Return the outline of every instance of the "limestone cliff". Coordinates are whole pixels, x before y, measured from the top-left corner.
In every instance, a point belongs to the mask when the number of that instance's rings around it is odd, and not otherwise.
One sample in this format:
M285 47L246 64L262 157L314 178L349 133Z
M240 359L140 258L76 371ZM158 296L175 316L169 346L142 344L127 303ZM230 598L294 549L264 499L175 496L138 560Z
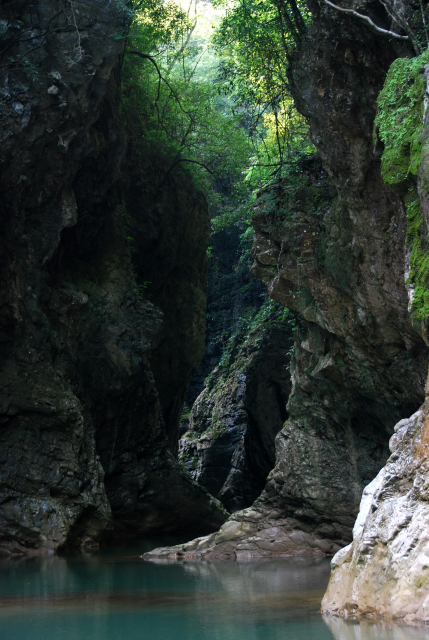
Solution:
M231 351L229 340L233 341L235 351L245 341L248 324L267 299L266 287L250 273L252 239L243 237L243 228L234 226L211 233L210 238L210 250L207 292L207 324L205 350L201 365L193 377L187 393L186 404L189 409L205 386L205 381L219 364L225 353ZM187 424L182 425L183 433Z
M131 140L123 167L124 180L123 189L132 247L132 261L137 280L142 285L142 295L162 310L164 317L163 327L159 343L151 357L151 367L154 377L170 449L177 454L178 428L184 400L192 375L198 368L204 353L207 274L207 250L210 228L207 203L202 193L195 189L191 177L186 171L176 172L164 182L165 160L152 157L143 159Z
M71 2L37 0L30 5L20 1L3 3L0 10L1 38L0 93L1 150L0 319L1 353L0 378L0 550L5 553L33 553L68 546L95 543L112 528L121 536L164 530L215 528L225 519L222 509L184 473L168 449L161 407L174 399L160 401L150 362L150 353L163 347L163 313L144 294L131 254L122 199L115 185L127 145L117 111L118 61L131 16L122 3L87 0L77 7ZM183 218L190 208L202 221L193 241L206 242L206 206L189 186L183 188L172 178L167 185L162 216L174 218L171 201L179 201ZM201 330L203 288L201 274L182 286L196 293L186 301L194 309L195 333ZM172 260L156 283L166 291L170 275L180 260ZM154 219L157 202L150 208L141 198L140 216ZM171 322L171 311L166 304L164 326ZM184 394L175 386L173 394Z
M332 562L332 575L322 606L326 613L354 619L362 616L401 619L408 623L429 622L427 562L428 556L428 437L428 387L426 387L426 398L419 410L410 417L399 421L390 442L391 457L377 476L365 489L353 533L353 543L338 552ZM418 158L412 158L415 151L411 145L398 145L388 136L382 159L383 176L403 195L407 213L407 250L404 268L409 298L409 310L415 325L421 332L427 344L428 309L426 305L428 288L427 253L427 208L429 167L427 146L428 132L427 106L428 100L427 73L428 52L413 60L397 59L389 72L380 100L380 114L384 110L385 119L378 118L382 136L392 114L396 118L393 135L402 132L408 118L414 117L414 126L406 133L418 140ZM400 105L406 118L397 119L396 111ZM396 80L398 68L403 72L400 83ZM410 91L417 97L409 101ZM389 94L388 105L382 101Z
M428 408L427 401L422 408L410 417L399 422L390 443L392 453L386 465L366 488L363 495L359 515L354 527L354 541L337 553L332 562L332 573L330 583L322 604L323 612L353 619L364 616L380 616L386 619L401 618L408 622L429 621L428 600L428 528L429 520L427 475L428 471Z

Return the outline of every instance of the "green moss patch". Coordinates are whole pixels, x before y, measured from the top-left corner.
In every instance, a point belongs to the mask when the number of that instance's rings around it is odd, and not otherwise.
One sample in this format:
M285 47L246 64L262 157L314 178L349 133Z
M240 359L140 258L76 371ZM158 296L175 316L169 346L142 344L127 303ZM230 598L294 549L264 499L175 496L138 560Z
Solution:
M420 203L414 188L410 187L405 200L407 215L407 243L410 247L411 251L410 258L410 272L407 282L413 285L414 289L414 295L412 307L413 315L418 321L424 321L429 315L429 291L428 287L429 279L429 246L426 229L422 215Z
M426 79L423 73L424 67L429 61L429 51L425 51L422 55L416 58L398 58L391 64L385 83L377 101L378 108L375 123L375 129L385 146L382 158L382 177L387 184L398 184L407 179L410 173L415 175L422 161L423 151L422 135L423 131L423 100L426 84Z
M429 315L429 243L419 200L411 177L417 174L425 153L428 149L428 137L424 135L423 119L426 84L424 68L429 62L429 51L425 51L421 56L414 58L400 58L394 61L390 68L383 88L377 100L378 109L375 121L375 132L385 145L381 161L381 173L384 181L390 185L400 185L402 193L406 194L404 198L407 218L407 232L406 241L410 251L410 271L407 282L414 287L414 295L412 305L412 314L414 319L420 322L426 322Z

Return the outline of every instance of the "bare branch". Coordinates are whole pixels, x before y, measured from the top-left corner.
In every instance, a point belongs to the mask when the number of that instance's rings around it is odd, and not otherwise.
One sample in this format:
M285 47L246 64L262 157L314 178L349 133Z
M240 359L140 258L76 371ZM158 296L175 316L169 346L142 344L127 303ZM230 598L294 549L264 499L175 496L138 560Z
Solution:
M136 55L143 59L148 59L155 67L158 74L159 81L158 84L158 93L156 103L159 99L160 95L160 85L162 80L170 90L176 101L181 111L186 115L193 121L193 118L190 113L185 110L182 105L177 94L170 84L162 75L157 63L156 62L153 57L147 54L144 54L137 50L129 51L128 50L128 54Z
M365 21L378 32L393 37L400 39L409 39L409 35L401 35L389 30L381 28L374 23L369 16L363 15L352 9L340 7L336 5L329 0L325 0L325 3L331 7L339 11L357 16Z
M188 162L196 164L202 167L208 171L211 175L217 175L215 171L211 170L208 166L201 162L191 159L181 158L176 161L175 166L181 162Z
M162 188L165 183L167 178L171 172L179 163L184 162L188 162L196 164L207 170L209 174L219 177L218 174L203 163L196 160L183 158L178 158L177 155L175 159L166 172L161 182L158 186L158 189Z
M144 54L138 51L128 51L127 53L141 57L143 59L148 59L154 66L157 72L158 76L158 84L157 97L155 101L157 103L160 97L160 92L161 82L163 79L159 68L157 63L153 57L146 54Z
M396 10L395 4L394 0L392 2L389 0L380 0L384 7L386 11L391 18L398 26L404 30L409 37L413 45L413 47L417 56L421 54L420 48L418 44L418 39L413 31L410 26L410 24L400 12Z

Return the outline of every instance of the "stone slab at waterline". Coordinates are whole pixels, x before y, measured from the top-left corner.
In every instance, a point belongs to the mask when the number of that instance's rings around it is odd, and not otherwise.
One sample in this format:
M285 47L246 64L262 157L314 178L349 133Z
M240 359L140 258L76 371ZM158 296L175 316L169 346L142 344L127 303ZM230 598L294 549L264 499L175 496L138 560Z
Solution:
M232 515L219 531L211 535L198 538L189 542L171 547L158 548L142 556L148 560L246 560L257 558L320 557L334 553L339 546L334 543L326 540L312 531L304 531L301 524L290 518L285 518L281 512L276 510L266 513L263 508L254 505L253 507L243 510Z

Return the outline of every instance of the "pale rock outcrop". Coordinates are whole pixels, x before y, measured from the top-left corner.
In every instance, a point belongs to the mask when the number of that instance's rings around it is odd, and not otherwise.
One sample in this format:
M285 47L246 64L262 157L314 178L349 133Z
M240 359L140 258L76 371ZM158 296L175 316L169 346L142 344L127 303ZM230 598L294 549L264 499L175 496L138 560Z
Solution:
M320 557L335 552L338 546L309 529L305 531L299 521L285 517L281 511L274 509L267 513L265 505L256 503L252 507L235 513L231 516L218 532L173 547L159 548L143 555L146 560L164 559L169 560L248 560L254 558Z
M391 455L386 465L365 490L362 498L360 511L354 529L354 542L338 552L332 560L332 574L328 589L322 603L322 611L345 618L365 616L402 619L406 622L422 621L429 622L429 429L428 399L422 408L410 417L399 422L390 441Z

